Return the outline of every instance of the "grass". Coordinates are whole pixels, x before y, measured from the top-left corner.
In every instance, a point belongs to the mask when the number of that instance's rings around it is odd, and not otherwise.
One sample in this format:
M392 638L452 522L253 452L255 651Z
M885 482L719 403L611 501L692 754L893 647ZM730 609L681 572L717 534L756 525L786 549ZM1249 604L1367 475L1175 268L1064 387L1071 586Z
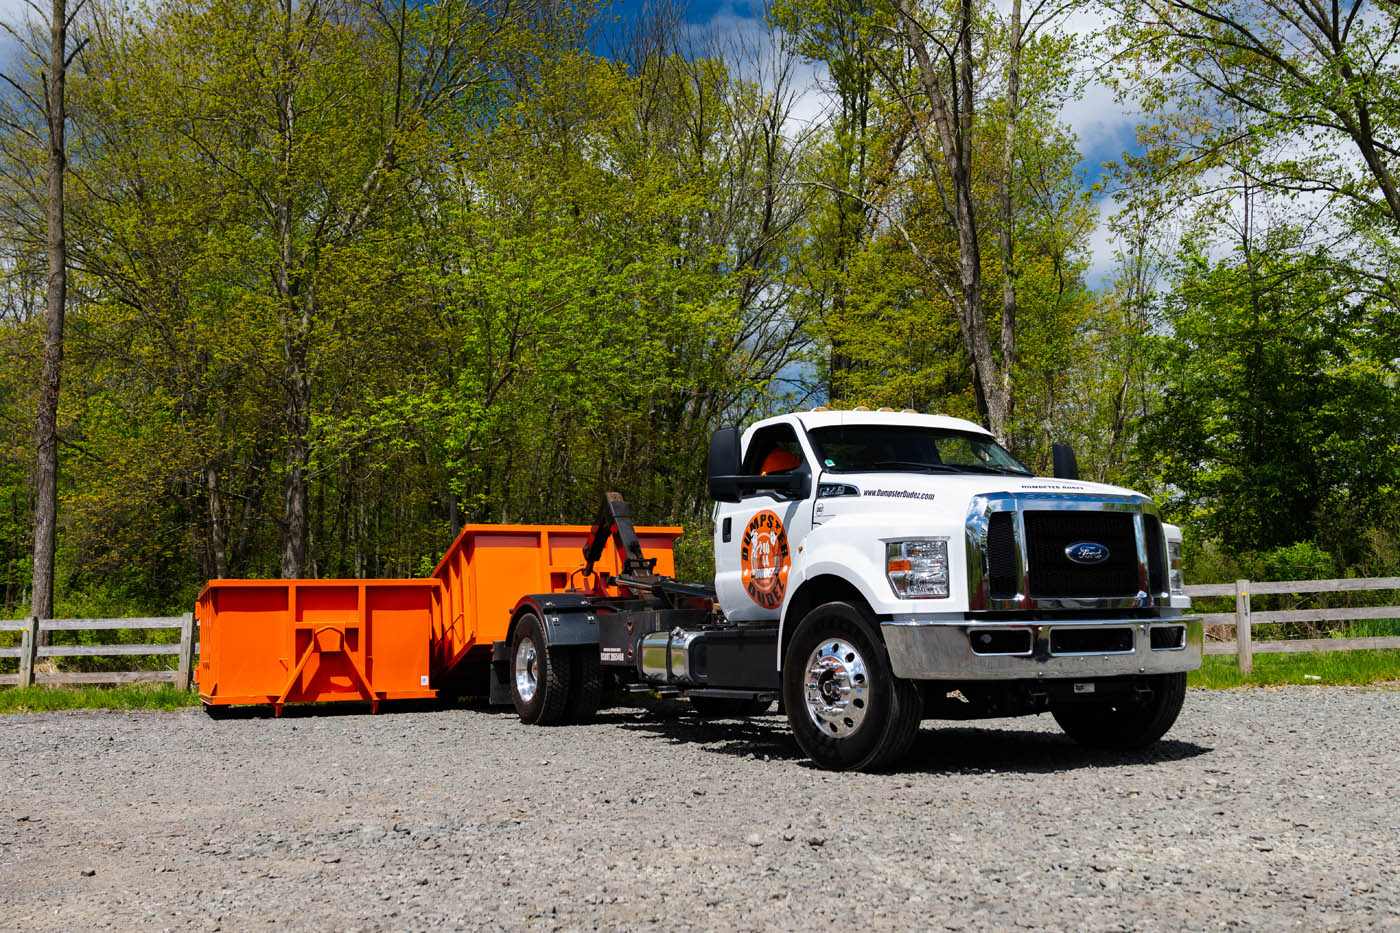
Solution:
M1254 669L1248 676L1240 673L1236 657L1232 655L1208 655L1203 660L1203 667L1188 676L1188 685L1213 689L1226 689L1249 686L1269 686L1290 684L1363 685L1400 680L1400 650L1349 650L1333 652L1274 654L1255 654Z
M55 687L43 686L0 689L0 713L18 713L73 709L121 709L172 710L200 703L197 692L179 690L168 684L135 684L110 687Z

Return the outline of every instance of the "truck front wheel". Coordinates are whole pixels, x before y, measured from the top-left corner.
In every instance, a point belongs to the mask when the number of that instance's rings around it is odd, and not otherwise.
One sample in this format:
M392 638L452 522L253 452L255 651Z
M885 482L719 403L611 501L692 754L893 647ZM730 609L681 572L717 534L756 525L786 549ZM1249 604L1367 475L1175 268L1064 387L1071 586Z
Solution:
M1052 715L1065 733L1080 744L1093 748L1122 751L1142 748L1160 739L1175 723L1184 701L1187 675L1183 672L1152 676L1150 680L1152 692L1150 699L1135 701L1125 700L1106 703L1075 704L1052 710Z
M799 624L785 654L782 679L784 706L799 747L816 763L826 769L872 771L887 767L904 755L916 737L922 713L921 694L914 683L894 676L875 622L865 609L836 600L814 608Z
M563 721L570 690L571 660L565 649L552 648L548 645L541 622L535 614L526 612L518 620L511 640L510 657L510 684L513 704L522 722L535 725L557 725Z

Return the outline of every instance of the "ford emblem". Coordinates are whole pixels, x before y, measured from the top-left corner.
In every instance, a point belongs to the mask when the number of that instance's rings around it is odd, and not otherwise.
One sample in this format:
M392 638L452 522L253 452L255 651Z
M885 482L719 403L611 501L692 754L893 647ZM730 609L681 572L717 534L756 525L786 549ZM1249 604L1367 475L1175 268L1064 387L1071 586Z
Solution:
M1100 564L1109 558L1110 552L1106 546L1093 541L1081 541L1073 543L1066 547L1064 553L1069 560L1077 564L1089 566Z

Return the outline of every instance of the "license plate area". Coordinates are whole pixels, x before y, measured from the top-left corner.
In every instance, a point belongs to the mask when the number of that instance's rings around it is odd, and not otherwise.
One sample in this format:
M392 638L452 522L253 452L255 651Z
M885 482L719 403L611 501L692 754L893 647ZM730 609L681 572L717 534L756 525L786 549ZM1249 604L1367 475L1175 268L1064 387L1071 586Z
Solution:
M1050 654L1057 655L1127 654L1134 652L1134 640L1133 629L1129 627L1087 627L1053 628L1050 633Z

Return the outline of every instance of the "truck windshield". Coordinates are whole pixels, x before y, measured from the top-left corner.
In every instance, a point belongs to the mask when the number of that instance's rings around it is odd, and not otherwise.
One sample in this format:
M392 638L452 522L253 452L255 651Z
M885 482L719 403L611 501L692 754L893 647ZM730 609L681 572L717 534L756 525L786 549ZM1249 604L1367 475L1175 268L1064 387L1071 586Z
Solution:
M828 472L861 472L884 471L996 473L1031 475L1029 471L990 437L942 429L885 425L844 425L812 429L809 433L819 461Z

